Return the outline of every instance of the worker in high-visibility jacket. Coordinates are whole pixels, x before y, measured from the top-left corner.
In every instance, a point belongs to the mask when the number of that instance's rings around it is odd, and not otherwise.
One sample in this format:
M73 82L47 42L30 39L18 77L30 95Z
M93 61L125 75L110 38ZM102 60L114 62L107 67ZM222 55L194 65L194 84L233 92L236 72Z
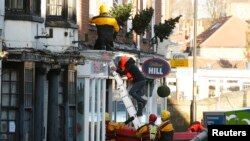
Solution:
M145 124L139 128L138 128L136 132L136 136L142 140L143 141L158 141L158 140L160 136L160 132L158 127L155 123L156 119L157 121L157 116L154 114L150 114L149 117L149 123Z
M114 60L114 62L116 66L116 68L114 67L111 68L112 71L115 71L121 75L121 76L126 75L127 79L132 82L132 86L130 90L129 91L129 95L131 95L137 102L137 116L142 116L143 110L147 102L147 100L145 96L144 97L145 91L146 81L145 77L138 67L135 63L135 60L131 57L129 57L125 55L121 56L117 56Z
M163 110L161 113L161 118L162 122L159 126L160 132L160 137L159 141L173 141L174 132L174 128L170 120L170 116L171 116L170 112L166 110Z
M106 131L106 141L115 141L116 135L116 131L122 128L129 123L134 120L134 117L130 117L129 119L124 122L115 122L111 121L110 116L110 114L109 113L105 113L105 123L106 129L105 127Z
M97 33L98 37L95 43L94 48L96 50L112 50L112 49L114 46L113 42L116 37L116 36L120 29L116 19L108 15L108 9L106 5L101 5L99 9L100 10L99 15L92 18L91 18L89 22L92 24L95 24L97 28Z
M196 121L192 123L188 129L188 132L201 132L205 130L205 129L201 122L197 121Z

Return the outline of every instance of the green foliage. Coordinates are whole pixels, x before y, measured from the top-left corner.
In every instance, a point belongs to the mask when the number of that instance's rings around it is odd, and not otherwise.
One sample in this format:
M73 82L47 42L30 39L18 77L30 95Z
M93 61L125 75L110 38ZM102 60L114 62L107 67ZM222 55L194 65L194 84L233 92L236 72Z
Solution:
M137 33L135 34L142 35L143 35L148 26L150 21L151 21L153 14L154 11L152 7L148 8L147 8L140 11L138 12L140 13L136 14L132 20L132 29L130 30L133 30Z
M170 95L170 88L166 85L162 85L158 87L157 92L158 96L161 97L166 97Z
M115 18L120 26L124 26L126 21L128 20L131 15L132 9L132 5L130 2L129 4L117 5L114 6L114 8L113 6L109 12L110 15Z
M181 17L181 15L177 17L173 19L174 18L171 18L167 20L165 20L165 23L161 23L158 25L154 25L154 28L155 36L159 38L161 43L162 41L163 43L163 39L168 39L168 38L172 32L175 27L175 24L179 22L179 20Z

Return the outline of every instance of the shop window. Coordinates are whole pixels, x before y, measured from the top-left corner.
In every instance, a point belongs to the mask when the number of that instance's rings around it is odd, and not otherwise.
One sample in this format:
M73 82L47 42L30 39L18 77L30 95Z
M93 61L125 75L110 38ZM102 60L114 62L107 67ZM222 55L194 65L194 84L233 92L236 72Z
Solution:
M18 110L19 104L18 97L19 99L18 79L18 73L16 70L8 69L4 69L2 75L2 91L1 106L0 133L1 141L18 141L18 136L17 138L18 130L18 122L17 124L18 118Z
M63 140L62 141L66 139L70 141L74 141L76 132L75 130L76 126L75 127L76 121L75 122L76 115L76 86L75 71L70 70L61 73L59 79L59 91L58 102L59 109L57 117L58 118L58 122L59 128L58 126L59 136L59 140ZM69 107L66 107L65 103L69 103L66 105ZM64 123L67 122L67 124ZM69 129L67 130L64 129Z
M0 106L7 107L17 107L18 105L18 95L19 97L18 85L17 72L14 70L5 70L2 72L4 72L2 76L2 105Z
M17 124L18 126L17 121L17 114L16 112L18 111L12 110L2 110L1 115L2 113L1 119L0 132L0 136L2 140L0 141L18 141L17 134Z
M75 77L75 73L73 71L69 71L69 77L68 75L69 80L68 85L69 83L68 88L68 96L69 104L75 106L76 104L76 88Z
M33 96L34 92L33 78L34 72L32 68L32 63L30 63L26 62L25 64L24 77L24 110L25 108L23 115L24 116L23 123L24 128L23 133L26 137L26 141L32 141L33 131L33 111L32 113L33 105Z
M32 108L33 102L33 70L31 69L26 69L25 72L25 85L24 100L24 107L27 108Z

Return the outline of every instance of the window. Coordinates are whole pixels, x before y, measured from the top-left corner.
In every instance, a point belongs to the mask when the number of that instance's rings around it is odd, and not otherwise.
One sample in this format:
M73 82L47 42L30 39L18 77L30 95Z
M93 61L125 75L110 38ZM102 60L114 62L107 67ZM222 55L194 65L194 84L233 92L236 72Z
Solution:
M12 13L15 14L23 14L36 15L40 16L41 2L41 0L5 0L5 6L7 15L8 14Z
M209 87L209 97L214 97L215 95L215 86L211 85Z
M65 86L64 88L65 84L63 74L64 73L60 73L60 75L59 80L60 78L59 83L59 88L58 103L59 105L63 106L64 96L64 90Z
M48 0L48 10L47 14L53 16L61 16L62 14L63 4L63 0Z
M69 79L68 85L69 83L68 88L68 97L69 103L70 105L74 105L75 107L76 103L76 94L75 83L76 85L75 80L75 73L73 71L69 71L69 77L68 75Z
M18 79L18 72L15 70L9 69L5 69L3 70L2 79L2 103L1 107L2 109L1 113L0 128L0 136L2 140L0 141L18 141L17 131L18 127L18 122L17 124L18 119L17 114L18 116L18 111L19 103L18 99L19 99Z
M24 100L23 104L24 108L24 112L22 113L23 119L23 134L26 135L26 141L32 141L33 133L33 105L34 85L33 86L34 79L33 81L34 76L33 65L35 65L31 62L25 62L24 67L25 67L24 72L24 91L23 95L24 99L22 100Z
M27 108L32 108L33 102L33 70L29 69L26 69L25 72L25 85L24 100L24 107Z
M76 22L76 0L47 0L47 18L48 16L50 20L54 18L59 18L60 20L64 19L65 20Z
M9 9L22 10L24 9L23 5L24 7L23 2L24 4L23 0L5 0L6 8Z
M68 71L61 72L59 78L59 89L58 104L59 108L58 115L58 122L59 140L62 141L66 140L70 141L74 141L75 139L76 129L75 131L76 125L75 117L76 119L76 87L75 71L71 69L71 65L68 69Z
M75 5L75 0L68 0L68 20L73 20L74 22L75 19L76 11L75 7L76 3Z
M2 107L18 107L18 98L19 94L18 87L18 73L14 70L4 70L2 77Z

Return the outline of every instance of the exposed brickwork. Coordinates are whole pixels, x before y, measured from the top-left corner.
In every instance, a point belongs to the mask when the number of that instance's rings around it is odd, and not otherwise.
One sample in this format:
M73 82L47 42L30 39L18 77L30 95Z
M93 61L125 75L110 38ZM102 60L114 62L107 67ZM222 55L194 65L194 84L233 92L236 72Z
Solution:
M79 40L85 40L85 34L89 33L88 32L88 27L89 11L89 1L87 0L82 0L78 3L80 3L80 8L79 12L80 11L79 21L78 23L80 24L79 33Z
M156 6L155 11L155 24L159 24L161 21L161 15L162 17L161 10L161 1L159 0L157 2L156 0L155 8Z
M80 17L78 22L79 26L79 40L86 41L87 41L86 44L90 46L94 46L95 41L97 37L96 30L94 30L90 27L89 22L89 1L87 0L81 0L80 5ZM126 36L127 32L127 28L125 25L122 30L122 31L119 32L116 42L124 44L133 45L131 44L135 43L135 38L132 37L135 35L131 36ZM150 33L148 36L147 34L147 38L146 42L141 41L140 44L141 47L140 47L142 51L145 51L152 52L152 46L149 41L151 37ZM161 3L160 1L156 1L156 7L158 7L156 10L157 14L156 15L157 21L160 21L161 15L161 11L160 6L161 8ZM149 29L151 29L151 25L149 25ZM136 2L132 3L135 4L136 4ZM142 6L142 2L141 0L141 4ZM147 0L150 1L152 0ZM149 1L148 3L150 3ZM126 3L126 0L125 1Z

